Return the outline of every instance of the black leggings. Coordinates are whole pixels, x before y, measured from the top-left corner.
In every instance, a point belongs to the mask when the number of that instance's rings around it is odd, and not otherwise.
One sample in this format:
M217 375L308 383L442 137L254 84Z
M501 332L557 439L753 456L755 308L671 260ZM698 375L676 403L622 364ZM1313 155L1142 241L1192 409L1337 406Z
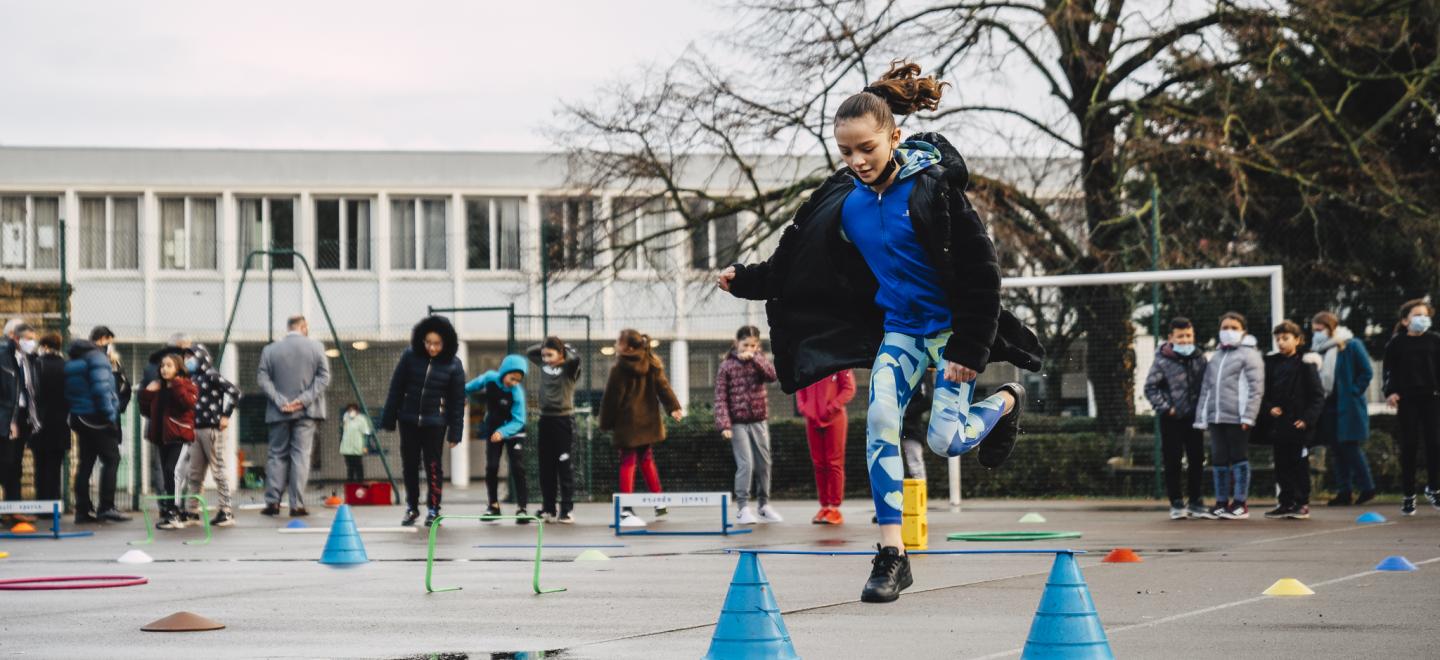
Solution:
M543 500L543 512L557 514L557 489L559 493L559 505L558 514L562 515L571 511L573 507L574 473L573 466L573 448L575 432L575 421L573 416L542 416L539 420L539 474Z
M346 478L347 482L363 482L365 478L364 473L364 457L360 455L343 455L346 468Z
M175 470L185 445L179 442L162 444L159 448L161 462L162 476L165 490L164 494L172 497L177 494ZM160 510L173 512L178 511L179 503L173 499L168 500L161 500Z
M1161 418L1162 451L1165 483L1168 497L1171 502L1179 502L1186 498L1189 504L1201 504L1203 500L1204 455L1204 431L1193 428L1194 417L1183 419L1166 416ZM1184 487L1182 495L1182 456L1189 462L1184 470Z
M481 441L486 443L486 485L490 503L498 503L499 472L501 452L505 451L508 455L510 472L514 487L513 496L519 508L526 508L528 501L528 489L524 464L523 451L525 436L523 433L503 439L499 442L489 442L489 434L482 434Z
M1279 491L1278 500L1281 505L1292 506L1309 505L1311 490L1309 451L1304 444L1296 442L1280 442L1275 444L1273 451L1275 476Z
M419 472L423 463L427 476L427 507L437 511L441 505L444 478L443 463L443 450L445 443L446 426L427 427L401 422L399 426L401 441L402 471L406 489L406 501L409 509L418 509L419 491Z
M1426 456L1427 488L1440 490L1440 396L1433 392L1417 392L1413 393L1401 393L1397 414L1400 431L1399 444L1403 495L1410 496L1416 495L1416 475L1419 449L1423 443Z

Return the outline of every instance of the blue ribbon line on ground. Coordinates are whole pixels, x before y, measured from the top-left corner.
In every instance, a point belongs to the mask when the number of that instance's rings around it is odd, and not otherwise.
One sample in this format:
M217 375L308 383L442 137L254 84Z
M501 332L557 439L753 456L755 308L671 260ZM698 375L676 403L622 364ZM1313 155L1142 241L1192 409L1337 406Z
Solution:
M955 550L923 550L907 551L907 555L985 555L1008 554L1020 555L1027 554L1086 554L1086 551L1069 549L1007 549L967 550ZM727 553L819 556L873 556L875 551L842 551L808 550L753 549L739 548L727 548L723 551Z

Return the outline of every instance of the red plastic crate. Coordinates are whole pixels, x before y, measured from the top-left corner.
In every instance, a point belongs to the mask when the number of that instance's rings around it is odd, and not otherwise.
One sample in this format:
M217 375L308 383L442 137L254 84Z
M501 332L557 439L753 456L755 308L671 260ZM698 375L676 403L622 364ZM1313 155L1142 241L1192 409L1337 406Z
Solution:
M345 483L345 503L354 506L366 505L389 506L392 502L392 492L390 484L386 482L370 482L366 483Z

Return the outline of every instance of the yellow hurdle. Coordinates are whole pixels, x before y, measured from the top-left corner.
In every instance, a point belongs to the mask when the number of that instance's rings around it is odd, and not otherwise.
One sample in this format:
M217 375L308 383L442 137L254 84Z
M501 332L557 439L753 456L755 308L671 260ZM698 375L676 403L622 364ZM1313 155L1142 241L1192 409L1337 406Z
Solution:
M924 550L928 548L927 490L927 481L918 479L904 479L903 484L902 537L906 550Z

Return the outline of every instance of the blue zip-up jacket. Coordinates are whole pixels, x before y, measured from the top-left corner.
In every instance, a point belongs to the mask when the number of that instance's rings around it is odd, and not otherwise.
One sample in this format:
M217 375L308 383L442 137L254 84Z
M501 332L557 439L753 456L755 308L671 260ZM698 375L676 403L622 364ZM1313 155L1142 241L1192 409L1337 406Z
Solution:
M70 413L79 417L103 415L105 419L114 422L118 420L118 399L115 388L115 382L110 363L103 350L87 340L78 340L71 345L69 353L71 359L66 362L64 369L65 394Z
M528 365L525 357L520 355L509 355L504 358L499 369L488 371L467 383L464 389L467 395L482 391L487 410L484 426L488 430L484 435L497 431L505 438L513 437L525 431L526 408L523 382L513 387L506 387L501 380L503 376L512 372L520 372L523 376L528 374Z
M951 329L952 317L946 295L940 284L942 279L918 239L910 215L910 197L919 173L940 162L940 156L935 146L919 141L903 143L895 155L903 164L895 181L882 194L857 180L842 207L843 236L855 245L880 283L873 302L885 313L884 331L926 337Z

